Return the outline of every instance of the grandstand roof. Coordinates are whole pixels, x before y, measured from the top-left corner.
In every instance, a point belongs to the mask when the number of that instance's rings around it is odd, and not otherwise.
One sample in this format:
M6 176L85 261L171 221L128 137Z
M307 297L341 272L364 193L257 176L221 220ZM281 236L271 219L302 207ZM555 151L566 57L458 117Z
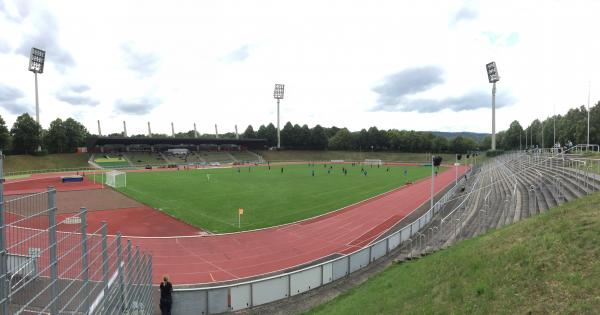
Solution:
M205 145L207 144L212 145L225 145L227 144L242 145L254 147L262 146L266 145L266 139L230 139L224 138L220 139L214 138L186 138L164 137L141 138L119 137L102 137L92 136L87 139L87 145L88 149L92 149L97 146L110 145L132 145L136 144L155 145Z

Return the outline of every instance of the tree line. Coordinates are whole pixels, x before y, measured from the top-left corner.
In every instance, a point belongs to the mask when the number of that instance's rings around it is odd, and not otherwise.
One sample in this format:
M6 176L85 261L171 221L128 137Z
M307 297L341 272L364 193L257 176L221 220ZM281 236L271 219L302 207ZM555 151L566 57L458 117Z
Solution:
M478 143L470 138L458 136L450 140L442 136L437 136L430 132L398 130L397 129L381 130L374 126L367 129L353 132L345 128L332 127L328 128L317 125L311 129L305 124L301 126L287 122L281 130L281 144L286 149L338 150L357 151L391 151L414 152L453 152L460 153L478 149ZM277 129L273 124L261 125L256 132L250 124L241 136L247 138L263 138L267 140L267 145L272 147L277 145Z
M73 118L68 118L65 120L58 118L52 121L49 128L45 131L29 114L25 113L18 116L10 131L0 115L0 147L6 154L33 154L56 153L70 153L75 152L78 147L85 146L86 139L90 134L84 126ZM38 152L38 148L43 149Z
M305 124L301 126L287 122L280 131L282 147L286 149L313 150L382 151L456 153L463 153L476 150L485 151L491 148L491 136L484 137L479 143L468 137L458 136L451 139L428 132L391 129L385 130L372 127L358 131L351 131L346 128L314 126L312 129ZM4 152L18 154L35 154L39 146L47 153L64 153L75 152L77 148L85 145L86 138L91 135L84 126L73 118L62 119L58 118L52 121L48 129L44 130L28 113L19 116L10 130L0 115L0 147ZM555 142L563 145L569 142L576 144L587 143L587 121L588 111L584 105L569 110L565 115L555 115L542 120L536 119L524 128L517 120L513 121L507 130L496 133L497 148L505 151L534 146L551 147ZM259 138L266 139L268 147L277 146L277 129L273 124L261 125L256 131L251 124L240 134L240 138ZM600 101L590 108L590 144L600 144ZM174 137L195 137L194 130L176 133ZM222 138L235 138L236 134L230 132L218 135ZM201 138L214 138L215 134L201 134ZM108 137L122 137L123 133L112 133ZM153 137L170 137L166 134L152 134ZM131 137L148 137L142 133Z
M524 127L516 120L512 122L507 130L499 132L496 136L497 148L505 150L514 150L527 147L551 147L555 145L565 146L568 142L575 144L587 144L587 123L588 111L586 106L580 106L569 110L565 115L554 115L543 120L535 119L528 126ZM589 108L590 124L590 144L600 144L600 101ZM490 147L491 139L489 135L482 140L481 147L486 148Z

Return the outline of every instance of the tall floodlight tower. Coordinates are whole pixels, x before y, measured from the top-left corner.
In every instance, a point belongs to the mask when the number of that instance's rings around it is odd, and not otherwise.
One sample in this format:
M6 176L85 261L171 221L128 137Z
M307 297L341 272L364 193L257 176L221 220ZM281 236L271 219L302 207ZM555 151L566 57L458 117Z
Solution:
M29 71L32 71L34 73L35 83L35 89L36 111L36 121L39 125L40 122L39 117L39 109L38 88L38 84L37 75L43 73L44 64L45 58L45 51L35 48L31 48L29 64Z
M284 98L284 84L275 84L274 93L274 97L277 101L277 147L279 150L281 146L280 133L280 100Z
M175 123L171 122L172 136L173 137L175 137L174 124Z
M194 128L194 138L198 138L198 134L197 130L196 123L193 124Z
M151 138L152 136L151 129L151 125L149 121L147 122L148 130L148 137Z
M36 122L40 125L39 112L38 84L37 75L43 73L44 64L45 60L45 51L35 48L31 48L29 64L29 71L32 71L34 73L35 85L35 92L36 114ZM38 151L41 151L41 146L38 146ZM39 134L40 138L43 135Z
M98 135L101 136L102 136L101 129L100 120L97 120L98 130Z
M128 136L127 132L126 121L123 121L123 136L126 137Z
M492 138L491 149L496 151L496 144L495 121L495 102L496 86L496 82L498 82L500 78L498 74L497 68L495 62L491 62L486 64L486 68L488 76L489 83L493 83L492 92Z
M589 81L588 84L588 95L587 114L587 143L586 152L589 148L590 144L590 101L591 81Z

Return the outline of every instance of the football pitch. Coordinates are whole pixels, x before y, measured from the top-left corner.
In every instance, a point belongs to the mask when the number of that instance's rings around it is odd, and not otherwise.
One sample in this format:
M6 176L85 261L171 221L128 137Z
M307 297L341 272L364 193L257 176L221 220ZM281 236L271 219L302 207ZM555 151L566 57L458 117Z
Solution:
M429 175L432 169L427 166L393 166L389 166L348 165L318 165L300 164L296 165L279 165L251 167L187 170L174 171L127 173L127 187L118 189L123 193L141 202L204 230L216 233L234 232L261 228L283 224L309 218L335 210L404 185L408 181L413 182ZM240 208L244 209L238 221L238 213ZM347 173L342 172L342 168L347 169ZM366 175L361 171L362 167L366 171Z

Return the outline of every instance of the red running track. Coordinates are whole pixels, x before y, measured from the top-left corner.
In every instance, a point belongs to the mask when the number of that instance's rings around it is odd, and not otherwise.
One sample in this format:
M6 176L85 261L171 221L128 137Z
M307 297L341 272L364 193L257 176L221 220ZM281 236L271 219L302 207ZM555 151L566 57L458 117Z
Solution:
M323 216L291 224L259 230L239 233L208 236L154 237L129 237L132 242L153 255L153 282L159 283L163 274L168 274L175 285L192 284L202 284L234 280L280 271L311 262L336 253L350 253L368 244L400 220L429 200L430 178L403 187ZM439 192L455 181L454 171L446 171L436 177L435 191ZM126 234L127 226L115 227ZM467 168L461 167L459 173L463 174Z
M103 187L100 183L95 183L85 177L82 182L68 182L62 183L61 178L62 174L53 174L35 174L27 178L10 180L6 181L4 185L4 195L16 195L38 193L46 190L50 185L58 191L85 190L94 189L99 189ZM75 173L71 172L63 175L72 175Z

